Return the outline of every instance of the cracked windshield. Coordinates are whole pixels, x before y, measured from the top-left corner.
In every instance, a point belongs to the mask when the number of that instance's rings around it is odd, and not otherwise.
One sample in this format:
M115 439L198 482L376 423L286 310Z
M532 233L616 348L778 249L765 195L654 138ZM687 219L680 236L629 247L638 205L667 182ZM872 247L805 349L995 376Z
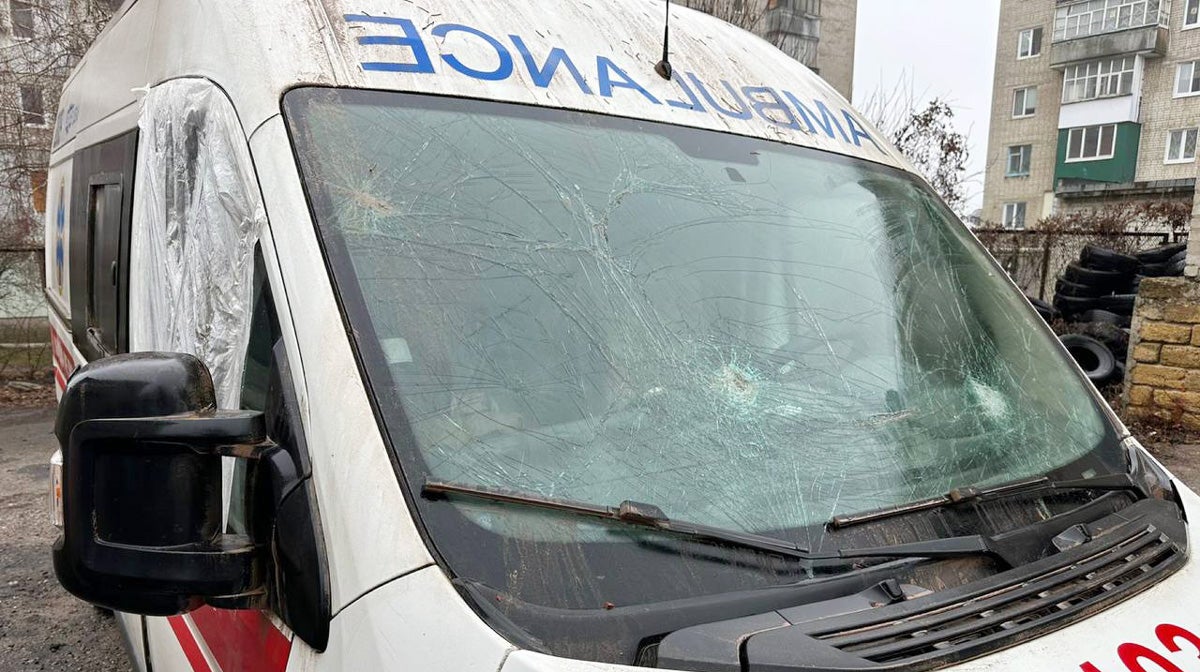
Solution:
M1097 407L1023 302L966 231L921 184L897 171L835 155L728 134L557 110L388 93L306 89L288 94L288 116L339 289L393 441L416 447L400 457L421 477L599 504L629 500L655 504L670 518L745 531L796 537L831 517L940 495L952 487L1003 482L1045 473L1095 450L1107 432Z

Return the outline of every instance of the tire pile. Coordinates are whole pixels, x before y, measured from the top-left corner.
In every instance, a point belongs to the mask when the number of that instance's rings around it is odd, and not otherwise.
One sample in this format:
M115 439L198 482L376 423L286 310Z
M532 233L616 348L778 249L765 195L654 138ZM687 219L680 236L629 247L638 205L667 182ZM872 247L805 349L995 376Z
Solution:
M1070 263L1056 282L1052 304L1030 298L1036 309L1049 324L1057 325L1060 339L1096 387L1119 383L1124 379L1124 366L1129 340L1129 328L1138 288L1143 277L1181 276L1184 270L1186 243L1175 243L1139 252L1132 256L1094 245L1085 245L1077 261Z

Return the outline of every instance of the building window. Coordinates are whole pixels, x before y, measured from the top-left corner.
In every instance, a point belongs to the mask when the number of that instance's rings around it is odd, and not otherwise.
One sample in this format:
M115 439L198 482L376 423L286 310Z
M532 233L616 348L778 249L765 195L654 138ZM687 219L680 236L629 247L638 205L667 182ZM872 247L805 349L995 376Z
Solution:
M1200 0L1187 0L1185 6L1183 28L1189 28L1200 27Z
M34 18L32 5L28 2L24 0L10 0L9 5L13 36L17 38L32 38L34 35Z
M30 172L30 184L33 208L36 213L44 214L46 206L46 201L48 174L46 170L35 170Z
M1190 61L1192 62L1180 63L1177 67L1177 79L1175 96L1180 97L1200 94L1200 61Z
M1065 70L1062 103L1072 103L1106 97L1130 95L1132 93L1134 73L1136 65L1136 56L1126 56L1068 66Z
M1068 130L1068 142L1066 162L1100 160L1114 157L1115 146L1116 124L1074 128Z
M1028 117L1035 114L1037 105L1037 87L1017 88L1014 92L1012 116L1016 118Z
M1018 40L1018 51L1017 55L1018 59L1032 58L1040 55L1043 30L1041 27L1034 28L1023 30L1019 33Z
M1032 149L1031 145L1008 146L1007 164L1006 169L1006 177L1010 177L1029 176L1030 170Z
M1098 34L1151 25L1169 26L1170 0L1086 0L1065 5L1061 3L1056 11L1053 37L1054 41L1068 40Z
M1168 135L1165 163L1189 163L1194 161L1196 157L1198 134L1200 134L1199 128L1172 130Z
M41 89L36 87L26 86L20 86L20 95L22 122L27 125L41 126L45 124L44 103Z
M1004 228L1009 229L1025 229L1026 207L1026 202L1012 202L1004 204L1002 223Z

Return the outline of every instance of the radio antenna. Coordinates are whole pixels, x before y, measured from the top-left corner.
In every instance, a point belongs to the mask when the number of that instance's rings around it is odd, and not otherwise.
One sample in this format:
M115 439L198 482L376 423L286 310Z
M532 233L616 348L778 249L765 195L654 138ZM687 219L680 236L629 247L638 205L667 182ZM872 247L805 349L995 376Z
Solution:
M669 61L668 44L669 46L670 16L670 12L671 0L665 0L666 10L666 15L664 25L663 48L662 58L654 67L656 73L660 75L663 79L670 80L671 78L673 69Z

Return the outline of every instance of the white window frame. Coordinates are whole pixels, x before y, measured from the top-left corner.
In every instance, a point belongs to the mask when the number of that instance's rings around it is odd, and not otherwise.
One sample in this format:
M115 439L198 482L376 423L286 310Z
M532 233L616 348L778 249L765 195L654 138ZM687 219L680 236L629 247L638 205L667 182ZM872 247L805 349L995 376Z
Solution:
M1020 87L1013 90L1012 118L1017 119L1033 117L1036 113L1038 102L1038 86L1032 86L1030 87ZM1020 111L1018 111L1018 96L1021 101ZM1030 99L1032 96L1032 108L1030 105Z
M1023 60L1041 56L1044 39L1044 32L1041 26L1036 26L1019 31L1018 35L1017 60ZM1034 37L1038 31L1042 31L1042 35L1040 39L1035 42ZM1029 37L1027 46L1025 38L1028 34ZM1026 48L1028 46L1028 53L1022 53ZM1036 45L1037 51L1032 51Z
M1200 95L1200 75L1200 60L1177 63L1173 92L1174 98L1179 98L1190 97ZM1190 80L1189 85L1197 84L1197 88L1192 89L1186 92L1181 91L1183 82ZM1184 75L1185 71L1189 74Z
M1195 162L1197 153L1197 145L1200 145L1200 127L1173 129L1168 132L1164 158L1164 164L1186 164ZM1187 135L1192 135L1192 155L1187 157L1184 153L1187 144ZM1179 150L1180 157L1172 159L1171 155L1176 146Z
M1027 202L1023 201L1019 202L1009 202L1004 204L1002 210L1002 228L1012 230L1022 230L1025 228L1027 213ZM1018 220L1018 212L1019 214L1019 223Z
M1005 178L1027 177L1030 175L1032 165L1032 145L1028 144L1008 146L1006 153ZM1013 173L1011 169L1014 157L1018 157L1018 171ZM1020 171L1022 164L1024 167L1024 172Z
M1171 0L1085 0L1061 5L1056 8L1052 40L1056 42L1153 25L1169 27Z
M1184 5L1184 12L1182 29L1185 30L1196 28L1200 28L1200 0L1185 0Z
M1070 65L1065 67L1061 103L1068 104L1104 98L1132 95L1134 78L1137 67L1137 56L1120 56ZM1077 88L1083 91L1080 95L1076 95Z
M1118 132L1117 124L1103 124L1090 126L1070 128L1067 133L1066 163L1108 160L1115 156L1116 141ZM1090 131L1095 131L1097 154L1090 156L1083 153L1087 144L1087 136ZM1104 153L1102 148L1105 128L1112 128L1112 140L1108 152ZM1078 134L1080 138L1079 145L1081 155L1071 158L1071 147L1073 143L1073 138Z
M14 0L5 0L5 5L9 15L9 33L16 42L27 42L36 38L38 34L38 20L36 8L32 0L16 0L24 5L29 14L30 19L29 24L29 35L17 35L17 25L15 15L18 9L14 5Z
M22 126L34 128L46 128L49 124L49 116L46 110L44 90L37 86L29 85L22 85L18 87L19 113L21 117ZM35 113L26 109L29 102L26 98L25 93L26 89L37 95L42 110L36 114L40 117L40 121L33 122L25 120L25 115Z

